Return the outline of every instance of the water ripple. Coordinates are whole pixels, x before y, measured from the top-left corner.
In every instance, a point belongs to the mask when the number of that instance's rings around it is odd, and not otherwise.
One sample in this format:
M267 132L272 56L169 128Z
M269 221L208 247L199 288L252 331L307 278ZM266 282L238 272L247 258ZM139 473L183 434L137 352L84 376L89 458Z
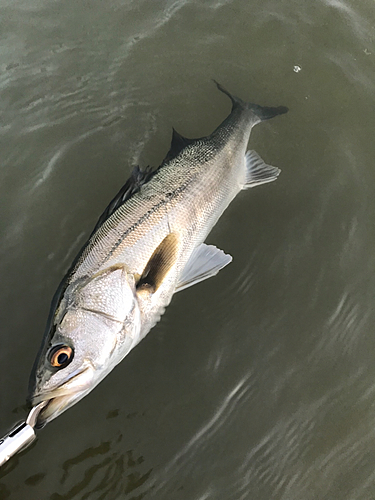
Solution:
M249 373L240 380L227 394L220 405L208 421L198 429L194 435L175 455L165 467L159 472L154 474L152 480L153 490L154 494L161 494L165 495L168 492L170 480L183 470L186 472L187 469L194 467L194 458L206 448L215 437L223 428L228 426L235 416L251 397L254 386L252 378L253 374Z

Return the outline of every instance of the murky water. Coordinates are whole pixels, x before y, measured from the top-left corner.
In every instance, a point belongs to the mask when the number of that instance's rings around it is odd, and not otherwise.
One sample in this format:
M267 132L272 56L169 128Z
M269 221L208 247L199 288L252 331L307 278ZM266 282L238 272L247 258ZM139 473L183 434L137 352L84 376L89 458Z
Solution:
M217 91L210 78L217 79L242 98L268 105L288 105L290 114L255 127L250 144L268 162L283 169L278 181L240 194L212 232L208 240L233 255L235 261L215 278L176 295L162 320L136 349L87 397L40 432L36 444L10 462L0 471L0 499L48 499L315 500L330 499L370 500L375 498L375 347L374 324L375 206L374 185L375 8L372 1L246 0L168 1L0 0L0 142L1 158L0 181L0 306L1 318L0 363L0 433L25 416L24 404L29 373L42 336L52 294L108 201L125 181L133 165L158 165L168 149L172 126L186 136L196 137L210 133L230 111L229 100Z

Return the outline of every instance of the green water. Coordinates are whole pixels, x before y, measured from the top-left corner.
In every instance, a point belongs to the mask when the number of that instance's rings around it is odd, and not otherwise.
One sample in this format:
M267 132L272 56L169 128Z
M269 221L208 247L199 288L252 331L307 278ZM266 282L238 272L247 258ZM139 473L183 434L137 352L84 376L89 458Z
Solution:
M287 105L290 113L254 128L250 144L266 161L283 169L277 182L241 193L227 210L208 240L233 256L233 263L212 279L176 295L160 323L92 393L41 431L35 444L0 470L0 499L179 500L373 500L375 496L375 338L374 333L375 195L374 143L375 49L375 7L371 1L245 0L188 1L0 0L0 317L0 435L23 416L29 374L42 336L53 292L108 202L124 183L134 164L158 166L169 148L172 126L189 138L209 134L231 110L229 100L214 88L213 77L241 98L265 105Z

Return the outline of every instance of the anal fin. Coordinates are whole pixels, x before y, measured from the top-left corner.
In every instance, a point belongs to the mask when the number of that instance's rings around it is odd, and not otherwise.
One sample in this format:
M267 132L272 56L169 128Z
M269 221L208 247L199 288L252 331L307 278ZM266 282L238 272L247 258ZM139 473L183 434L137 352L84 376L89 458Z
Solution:
M247 189L249 188L276 180L280 173L280 169L276 167L266 164L258 154L254 151L249 150L245 155L246 171L246 180L243 189Z
M180 291L215 275L224 267L232 261L232 257L216 247L202 243L194 250L183 271L176 287L176 292Z

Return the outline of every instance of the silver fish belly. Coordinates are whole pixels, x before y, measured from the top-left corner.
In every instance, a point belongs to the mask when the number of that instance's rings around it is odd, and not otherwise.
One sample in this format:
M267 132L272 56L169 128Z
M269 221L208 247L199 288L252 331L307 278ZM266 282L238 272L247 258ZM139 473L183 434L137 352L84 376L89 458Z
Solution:
M210 136L194 140L186 139L174 131L170 150L161 166L154 171L134 169L132 176L103 213L87 243L76 258L53 298L44 338L30 377L29 400L31 406L46 402L38 417L37 426L41 427L77 402L95 387L129 352L149 331L160 318L175 292L182 290L214 275L231 261L231 257L215 247L204 244L204 240L223 212L240 190L276 180L280 169L266 164L254 151L246 151L252 127L261 121L286 112L286 107L269 108L247 103L233 96L218 84L219 89L231 98L232 112Z

